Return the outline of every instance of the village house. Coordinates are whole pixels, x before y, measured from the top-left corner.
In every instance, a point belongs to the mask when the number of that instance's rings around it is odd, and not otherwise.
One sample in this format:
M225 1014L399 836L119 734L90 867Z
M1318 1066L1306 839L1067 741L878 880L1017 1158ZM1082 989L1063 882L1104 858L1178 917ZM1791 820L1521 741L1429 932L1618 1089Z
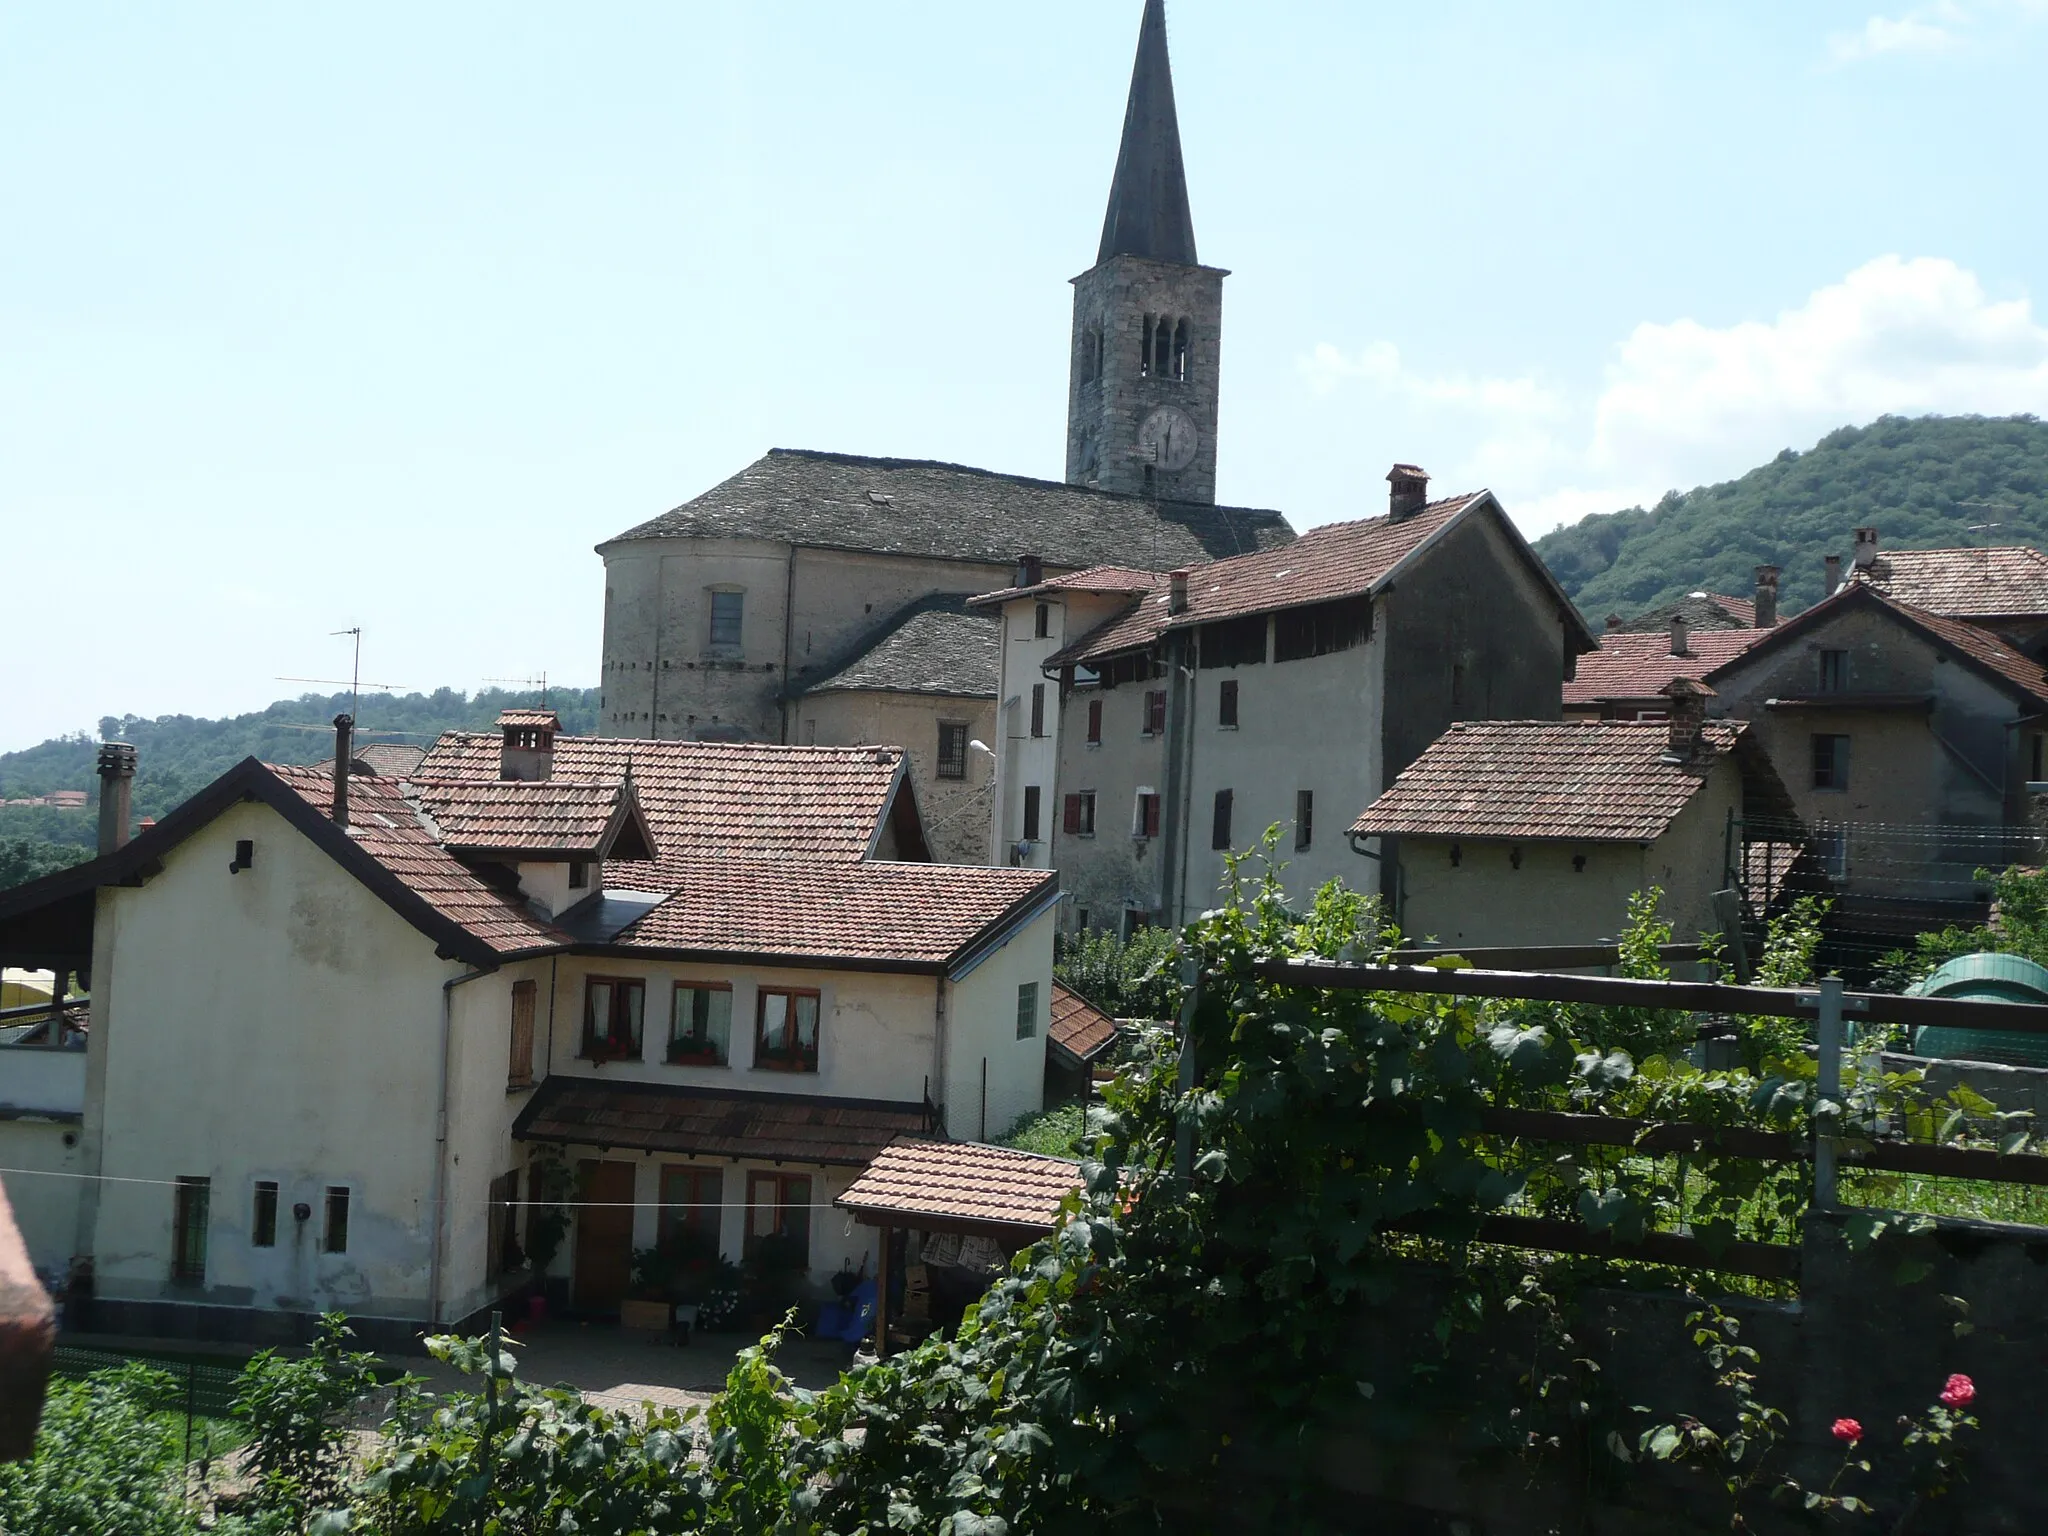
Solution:
M2048 659L2048 556L2029 546L1881 551L1876 527L1854 529L1850 580L1869 585L1910 607L1964 621L1997 634L2036 660Z
M1333 877L1374 890L1384 884L1375 849L1354 847L1339 829L1454 720L1558 717L1560 684L1595 640L1489 491L1430 502L1423 470L1397 465L1385 517L1318 527L1286 547L1157 576L1113 567L1039 579L1027 563L1017 585L975 599L1003 617L994 843L1021 867L1058 868L1069 906L1062 925L1072 930L1179 924L1215 902L1227 859L1279 826L1288 889L1305 896Z
M1659 909L1682 943L1729 930L1714 893L1742 886L1740 827L1752 820L1787 826L1794 815L1790 799L1747 722L1705 720L1708 689L1681 678L1666 686L1664 721L1512 721L1455 723L1350 824L1352 838L1378 838L1395 873L1394 918L1411 941L1456 946L1583 945L1618 939L1633 895L1656 888L1663 893Z
M1668 684L1681 677L1696 681L1746 649L1777 624L1778 566L1757 566L1755 598L1743 600L1697 593L1629 622L1610 615L1596 650L1580 658L1574 675L1563 684L1563 714L1568 719L1653 720L1666 717Z
M686 1228L738 1261L777 1236L815 1290L840 1267L873 1264L872 1233L830 1210L875 1153L900 1137L991 1137L1043 1104L1055 880L1042 872L934 865L902 751L561 737L547 712L507 712L499 733L444 736L407 780L244 762L132 841L115 834L93 862L0 895L0 959L90 977L90 1019L71 1119L48 1122L71 1142L43 1154L82 1179L9 1178L38 1266L90 1274L94 1326L162 1334L255 1337L289 1334L311 1314L338 1307L384 1343L470 1318L517 1284L534 1151L552 1147L578 1176L573 1225L552 1272L579 1310L616 1308L634 1252ZM133 751L114 743L103 751L104 803L122 804ZM18 1046L0 1054L0 1095L41 1068Z

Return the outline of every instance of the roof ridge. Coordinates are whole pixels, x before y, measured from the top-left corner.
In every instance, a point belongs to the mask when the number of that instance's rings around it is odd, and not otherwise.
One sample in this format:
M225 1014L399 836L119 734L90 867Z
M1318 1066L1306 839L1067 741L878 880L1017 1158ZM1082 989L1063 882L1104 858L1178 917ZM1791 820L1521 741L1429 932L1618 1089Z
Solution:
M922 469L939 470L1072 493L1079 496L1167 507L1186 507L1206 512L1250 513L1285 520L1285 513L1275 508L1182 500L1140 493L1114 491L1035 476L997 470L951 461L880 455L864 455L835 450L771 447L764 457L790 457L855 466L868 466L889 470ZM677 510L691 503L686 501L669 510Z

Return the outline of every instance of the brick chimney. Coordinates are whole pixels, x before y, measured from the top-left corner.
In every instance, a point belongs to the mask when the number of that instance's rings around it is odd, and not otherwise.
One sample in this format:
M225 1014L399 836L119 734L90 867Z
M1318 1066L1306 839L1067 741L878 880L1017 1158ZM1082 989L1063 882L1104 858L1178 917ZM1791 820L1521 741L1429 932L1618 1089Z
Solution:
M1414 464L1397 463L1392 468L1387 478L1390 484L1389 512L1392 520L1399 521L1417 513L1428 503L1427 489L1429 477L1425 470Z
M335 743L331 805L331 818L337 826L346 827L349 823L349 780L352 751L353 718L344 712L334 717Z
M502 780L527 781L548 780L552 774L553 742L560 729L558 716L551 710L509 709L502 712L498 721L502 734L500 776Z
M1659 691L1670 700L1667 743L1660 760L1667 763L1690 764L1700 757L1707 699L1713 696L1713 689L1693 679L1679 677Z
M1829 554L1824 557L1824 595L1831 595L1840 588L1842 581L1842 557L1835 554Z
M1019 557L1014 585L1021 588L1035 587L1044 580L1044 559L1038 554L1024 554Z
M1679 657L1689 656L1688 628L1684 615L1675 612L1670 621L1670 654Z
M101 781L99 814L98 851L102 856L117 851L129 840L132 797L132 783L136 767L136 749L131 743L109 742L100 745L96 768Z
M1777 621L1777 604L1780 569L1775 565L1766 564L1755 567L1754 625L1758 629L1775 627Z
M1860 527L1854 530L1853 563L1856 569L1867 571L1875 564L1878 554L1878 530L1874 527Z
M1169 573L1169 588L1168 611L1171 615L1185 612L1189 605L1189 587L1190 571L1184 568L1175 570Z

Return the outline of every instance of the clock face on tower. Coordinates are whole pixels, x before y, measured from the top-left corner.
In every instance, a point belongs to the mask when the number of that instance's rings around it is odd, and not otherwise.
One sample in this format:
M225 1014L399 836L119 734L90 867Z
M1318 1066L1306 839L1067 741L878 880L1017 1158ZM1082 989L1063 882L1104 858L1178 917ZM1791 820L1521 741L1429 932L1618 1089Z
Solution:
M1137 432L1137 444L1142 457L1148 457L1158 468L1169 471L1183 470L1194 461L1199 444L1199 432L1193 420L1178 407L1167 406L1154 409L1142 422Z

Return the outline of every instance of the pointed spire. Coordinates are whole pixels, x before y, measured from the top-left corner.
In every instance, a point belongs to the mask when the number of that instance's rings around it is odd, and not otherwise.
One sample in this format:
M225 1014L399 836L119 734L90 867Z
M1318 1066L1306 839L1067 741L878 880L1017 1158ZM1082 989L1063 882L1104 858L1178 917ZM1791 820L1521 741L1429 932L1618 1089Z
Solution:
M1182 157L1170 67L1163 0L1146 0L1117 164L1104 224L1098 263L1124 253L1192 266L1198 262Z

